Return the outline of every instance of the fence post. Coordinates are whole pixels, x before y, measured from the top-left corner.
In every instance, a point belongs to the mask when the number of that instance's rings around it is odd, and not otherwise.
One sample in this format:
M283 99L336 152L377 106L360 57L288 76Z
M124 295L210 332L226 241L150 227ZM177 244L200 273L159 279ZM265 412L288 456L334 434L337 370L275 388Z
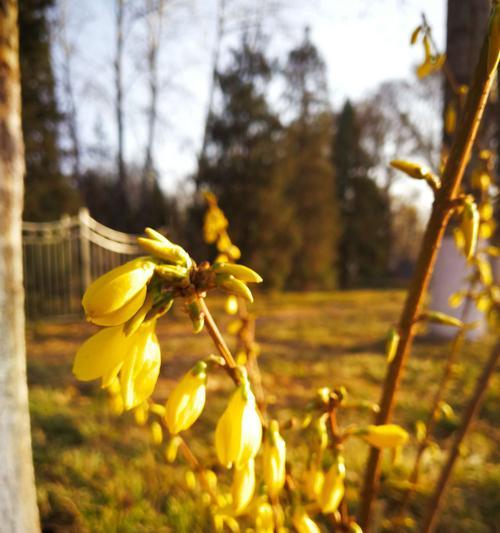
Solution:
M80 250L81 264L81 274L82 294L89 285L91 281L91 264L90 251L89 228L89 220L90 216L87 208L81 208L78 213L79 225Z

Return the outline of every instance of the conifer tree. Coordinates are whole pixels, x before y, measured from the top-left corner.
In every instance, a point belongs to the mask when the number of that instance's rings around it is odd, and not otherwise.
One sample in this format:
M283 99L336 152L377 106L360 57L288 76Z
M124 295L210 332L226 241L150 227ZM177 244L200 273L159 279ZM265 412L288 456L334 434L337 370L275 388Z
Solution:
M54 0L20 0L19 5L20 54L22 101L22 122L26 164L24 216L25 220L52 220L66 213L75 212L79 202L77 193L68 183L60 168L60 156L58 144L58 129L62 117L57 108L54 76L52 71L50 32L48 18L48 11L54 4Z
M336 191L340 209L342 231L339 246L339 269L340 285L345 288L355 286L365 286L380 283L386 273L388 265L390 234L390 207L386 196L369 175L373 165L370 155L362 147L362 126L357 117L353 105L347 100L337 120L337 129L334 139L333 161L335 167L337 184Z
M261 50L244 39L241 46L233 51L230 64L217 75L220 102L209 120L205 155L200 163L197 186L209 188L218 197L220 205L229 220L232 240L241 248L245 261L260 272L268 286L279 288L283 285L290 265L294 248L294 239L290 231L293 211L287 201L283 174L279 170L279 146L282 127L279 119L271 110L266 99L266 88L274 73L274 67Z
M302 43L290 52L284 73L287 84L286 96L293 114L291 122L287 129L284 142L284 171L288 185L288 196L295 212L295 229L298 233L300 245L295 255L290 276L290 286L298 288L307 289L333 287L336 283L335 267L338 231L337 206L334 185L334 172L330 156L332 129L331 113L329 105L324 62L310 39L307 29Z

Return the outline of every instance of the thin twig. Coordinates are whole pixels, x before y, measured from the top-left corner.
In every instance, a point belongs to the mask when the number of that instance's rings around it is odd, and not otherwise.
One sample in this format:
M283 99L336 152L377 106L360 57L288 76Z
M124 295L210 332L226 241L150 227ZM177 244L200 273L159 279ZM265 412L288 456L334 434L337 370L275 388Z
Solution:
M419 314L428 286L441 241L451 214L450 203L457 195L489 94L495 72L488 72L488 34L484 43L472 86L469 92L461 126L456 135L443 173L442 188L437 192L418 258L415 270L399 324L400 340L396 354L387 371L380 402L380 411L375 420L375 424L385 424L390 420L395 402L395 398L415 335L415 320ZM380 450L372 447L370 453L365 474L360 510L360 524L365 533L369 531L372 506L373 501L378 491L380 474Z
M465 323L457 332L453 339L444 370L438 387L434 396L433 400L426 424L426 428L425 437L419 445L416 456L413 468L409 478L409 486L404 495L401 507L400 515L404 516L412 496L415 490L418 479L422 457L429 444L429 440L434 431L440 404L443 398L453 372L453 367L455 363L462 346L466 330ZM462 322L466 322L472 300L467 298L461 313L461 318ZM467 291L468 295L473 290L475 282L472 281Z
M493 374L500 355L500 341L493 348L490 356L481 374L477 380L474 392L463 415L461 424L455 435L451 449L449 453L447 462L443 468L434 493L429 503L426 518L422 529L422 533L432 533L435 529L443 498L449 482L454 465L458 457L461 444L471 425L478 413L491 377Z
M209 334L219 352L225 360L226 364L224 367L236 385L239 385L241 380L240 377L236 371L237 367L236 363L227 344L224 339L210 311L203 298L200 298L200 301L205 320L205 328ZM257 406L257 412L260 418L263 427L267 428L267 422L263 414Z

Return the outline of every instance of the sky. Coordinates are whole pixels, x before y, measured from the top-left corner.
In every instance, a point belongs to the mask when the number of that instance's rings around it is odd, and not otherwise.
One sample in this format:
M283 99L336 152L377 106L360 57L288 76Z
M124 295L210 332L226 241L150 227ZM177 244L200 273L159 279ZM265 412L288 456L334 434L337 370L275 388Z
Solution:
M414 67L422 60L421 46L409 47L409 38L424 11L431 25L438 47L443 48L445 36L446 2L442 0L281 0L283 8L267 20L264 30L269 39L268 54L284 60L289 50L301 41L305 26L309 27L311 39L322 55L326 64L331 103L338 110L346 98L358 100L374 92L381 82L391 79L414 79ZM161 70L160 120L154 152L156 165L160 172L161 186L167 191L174 191L186 186L186 178L195 168L207 103L212 55L215 38L217 0L168 0L160 58ZM114 43L113 0L64 0L67 27L74 53L72 66L78 105L78 123L84 145L95 145L113 155L116 148L113 109L113 75L112 66ZM144 24L140 21L127 25L125 86L126 112L126 160L142 164L146 134L145 117L147 98L144 64ZM223 43L222 62L238 39L237 26L243 12L228 9L228 34ZM267 10L274 0L253 0L247 3L255 9ZM92 164L93 152L87 156L87 162ZM60 57L56 48L56 66ZM236 0L225 0L232 6Z

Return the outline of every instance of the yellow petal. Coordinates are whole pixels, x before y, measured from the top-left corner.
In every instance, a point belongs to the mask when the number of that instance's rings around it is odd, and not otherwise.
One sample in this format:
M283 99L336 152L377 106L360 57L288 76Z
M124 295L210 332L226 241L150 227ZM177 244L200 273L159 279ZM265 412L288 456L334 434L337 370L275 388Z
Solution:
M118 326L103 329L85 341L78 351L76 355L73 367L73 372L78 379L85 381L96 379L103 376L107 376L107 380L123 362L127 354L130 344L128 340L124 335L122 326Z
M121 308L129 302L148 282L153 274L155 265L148 257L141 257L127 263L110 271L97 279L89 286L84 295L82 302L84 308L87 315L92 319L100 316L109 314Z
M334 512L337 510L344 496L345 490L344 480L345 478L345 467L342 458L339 456L334 464L330 468L325 477L321 493L319 498L319 502L322 512L326 514Z
M206 363L201 362L186 374L171 393L167 401L166 408L165 419L170 432L175 435L184 430L189 428L199 417L205 405L206 391Z
M363 429L359 436L373 447L380 448L393 448L404 444L408 439L408 434L404 429L397 425L393 424L387 424L385 425L370 425Z
M232 487L233 507L236 515L241 514L246 508L252 499L255 488L255 479L254 460L252 458L240 468L235 468Z
M313 521L302 507L301 507L296 510L293 516L293 525L298 533L320 533L320 530L316 523Z
M152 394L158 378L161 361L161 357L159 343L157 337L154 332L154 323L143 326L135 335L130 337L133 341L131 348L124 361L120 376L120 381L124 401L124 405L126 410L130 409L142 403Z
M263 447L263 475L269 495L273 498L277 496L284 486L286 473L285 467L286 455L286 444L279 432L279 427L276 420L272 420L270 424L269 431Z
M220 462L228 468L234 463L240 467L251 459L255 457L260 447L262 436L262 427L260 419L256 410L255 399L248 385L241 385L233 394L224 413L218 421L215 434L216 451Z
M144 303L147 292L147 286L145 285L137 294L122 307L108 314L93 317L89 317L89 321L97 325L104 326L116 326L124 323L134 316Z

